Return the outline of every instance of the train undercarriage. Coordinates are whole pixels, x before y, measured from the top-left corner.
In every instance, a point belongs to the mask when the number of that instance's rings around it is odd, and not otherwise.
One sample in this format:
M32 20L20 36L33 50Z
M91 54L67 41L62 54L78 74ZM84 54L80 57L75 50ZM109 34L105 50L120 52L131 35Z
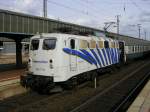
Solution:
M120 66L117 64L113 66L110 66L96 70L91 71L80 74L76 76L72 77L66 81L62 82L57 82L57 83L53 81L53 77L49 76L34 75L32 74L27 73L26 75L21 75L20 78L20 83L23 87L28 88L29 88L34 91L36 91L41 94L47 94L51 92L59 90L58 91L65 89L69 90L74 88L78 85L86 81L93 81L95 78L96 77L104 72L112 71L112 68L115 67Z

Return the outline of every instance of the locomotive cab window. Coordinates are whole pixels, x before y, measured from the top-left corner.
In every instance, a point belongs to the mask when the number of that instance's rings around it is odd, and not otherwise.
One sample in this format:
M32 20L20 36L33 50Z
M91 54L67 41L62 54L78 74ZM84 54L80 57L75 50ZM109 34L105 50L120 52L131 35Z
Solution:
M104 41L104 46L105 48L109 48L109 42L108 41Z
M76 40L72 39L70 41L70 47L71 49L75 49L75 41Z
M39 40L37 39L33 39L31 42L31 48L29 49L34 50L38 50L39 46Z
M55 49L56 43L56 39L45 39L43 42L43 49L46 50L50 50Z

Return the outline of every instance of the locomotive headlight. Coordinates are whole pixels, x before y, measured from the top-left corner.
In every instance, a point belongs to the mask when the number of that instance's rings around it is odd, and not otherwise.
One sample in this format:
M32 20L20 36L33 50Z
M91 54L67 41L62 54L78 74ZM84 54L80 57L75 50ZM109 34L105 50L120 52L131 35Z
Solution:
M53 62L51 58L49 62L50 64L50 69L53 69Z

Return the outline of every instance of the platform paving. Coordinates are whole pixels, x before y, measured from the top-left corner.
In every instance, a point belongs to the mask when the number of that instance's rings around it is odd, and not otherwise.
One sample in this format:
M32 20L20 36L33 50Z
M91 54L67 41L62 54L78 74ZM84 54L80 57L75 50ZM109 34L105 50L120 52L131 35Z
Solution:
M24 69L17 69L6 71L0 72L0 82L1 82L13 79L19 78L21 74L25 73L26 69L22 68Z
M0 92L4 90L6 88L12 85L20 82L20 76L21 74L25 74L26 69L13 69L15 70L3 71L5 72L0 72Z
M127 112L150 112L150 79L148 82L142 90L138 96L129 108Z
M26 92L26 89L20 86L20 76L21 74L25 74L26 69L14 69L12 70L0 72L0 100L2 100L8 97L10 97L14 95L20 94Z

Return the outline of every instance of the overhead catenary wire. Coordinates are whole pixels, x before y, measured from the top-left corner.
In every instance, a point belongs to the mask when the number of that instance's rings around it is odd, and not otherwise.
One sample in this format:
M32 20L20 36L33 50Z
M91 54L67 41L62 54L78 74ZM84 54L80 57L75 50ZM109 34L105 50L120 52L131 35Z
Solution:
M99 16L94 14L93 15L93 11L92 13L87 13L87 11L76 9L78 8L74 8L61 3L56 2L51 0L48 0L49 3L62 7L73 11L77 13L84 14L82 15L87 15L91 17L99 18Z
M135 1L131 0L130 1L136 8L142 12L144 12L144 10L138 5L137 4Z
M77 1L77 0L73 2L78 2L80 5L85 6L88 13L86 14L96 14L94 15L98 17L98 15L103 15L107 16L107 13L103 13L103 10L100 11L98 10L94 7L88 7L92 4L89 3L92 3L88 1L90 0L83 1L81 0Z
M111 16L107 14L109 13L103 13L106 11L102 10L99 10L96 8L92 6L90 5L92 5L92 1L86 0L83 1L79 0L75 0L77 1L72 1L76 3L77 3L78 7L79 5L83 7L81 8L85 7L87 9L85 9L87 13L87 17L88 15L89 17L95 19L97 21L96 25L97 23L97 27L101 29L102 31L103 27L99 27L103 25L98 22L98 20L99 22L102 16L110 18L109 17Z
M98 17L99 19L99 16L92 14L94 13L90 14L92 13L87 14L87 12L76 8L71 7L67 5L60 3L50 0L47 0L48 3L56 5L60 7L62 7L68 9L70 10L68 11L74 11L74 12L82 14L93 18L94 18L96 21Z
M54 2L56 1L47 0L47 2L61 7L72 10L72 11L84 14L85 14L87 13L82 10L77 9L63 4L62 3Z

